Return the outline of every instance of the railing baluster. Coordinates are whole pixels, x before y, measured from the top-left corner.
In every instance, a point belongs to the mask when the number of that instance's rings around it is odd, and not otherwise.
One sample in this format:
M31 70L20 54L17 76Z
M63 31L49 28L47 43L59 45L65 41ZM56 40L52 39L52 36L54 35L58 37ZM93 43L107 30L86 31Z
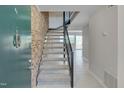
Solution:
M70 42L69 35L68 33L66 24L68 23L65 23L70 21L70 17L67 21L66 18L65 20L66 16L65 12L63 12L63 20L64 34L64 41L67 53L68 62L69 66L70 75L71 81L70 79L71 87L72 89L74 86L74 82L73 81L74 79L73 74L74 72L73 71L74 67L73 64L74 66L73 61L73 54L72 47ZM69 12L69 14L70 14L70 13Z

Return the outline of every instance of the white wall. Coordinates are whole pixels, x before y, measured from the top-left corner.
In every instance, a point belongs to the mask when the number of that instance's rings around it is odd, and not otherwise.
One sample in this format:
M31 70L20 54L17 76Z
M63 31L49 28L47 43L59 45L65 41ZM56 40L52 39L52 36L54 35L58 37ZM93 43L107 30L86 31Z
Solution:
M117 17L117 8L118 7L114 6L110 8L106 8L100 11L93 16L92 17L89 23L90 38L89 45L89 51L90 53L89 58L90 64L89 63L90 72L91 70L98 79L99 77L99 79L102 83L108 87L117 87L116 81L117 75L117 28L118 30L117 25L118 22Z
M124 88L124 6L118 6L118 87Z
M63 19L62 12L50 12L49 15L49 28L56 28L62 25L63 25Z

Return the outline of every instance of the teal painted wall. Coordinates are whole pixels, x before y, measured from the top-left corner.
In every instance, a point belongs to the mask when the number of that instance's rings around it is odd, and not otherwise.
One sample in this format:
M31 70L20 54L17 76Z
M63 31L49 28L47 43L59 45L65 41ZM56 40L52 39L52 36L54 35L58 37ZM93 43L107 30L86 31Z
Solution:
M31 58L31 10L30 6L0 6L0 87L20 87L18 88L25 87L31 87L31 70L28 68L32 65L31 64L29 61ZM20 39L19 41L20 45L17 49L13 44L14 38L14 37L18 32Z

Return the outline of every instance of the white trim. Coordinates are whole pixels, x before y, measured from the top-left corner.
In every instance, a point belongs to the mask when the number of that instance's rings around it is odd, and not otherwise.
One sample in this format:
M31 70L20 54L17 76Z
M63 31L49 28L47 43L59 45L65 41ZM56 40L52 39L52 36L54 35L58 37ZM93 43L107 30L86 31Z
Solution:
M107 86L103 83L101 79L96 76L90 69L88 72L101 84L104 88L107 88Z

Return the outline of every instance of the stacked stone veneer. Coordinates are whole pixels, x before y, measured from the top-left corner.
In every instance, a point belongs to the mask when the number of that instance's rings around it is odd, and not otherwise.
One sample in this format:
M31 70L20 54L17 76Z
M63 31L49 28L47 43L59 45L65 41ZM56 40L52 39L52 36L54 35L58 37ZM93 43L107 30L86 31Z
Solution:
M48 12L39 12L36 6L31 6L31 22L32 38L32 68L33 66L32 73L32 77L31 75L32 79L31 78L32 82L31 80L32 84L32 87L36 87L36 79L38 71L38 66L40 62L42 55L43 45L44 37L46 33L48 30L48 21L49 17L48 19L49 15Z

